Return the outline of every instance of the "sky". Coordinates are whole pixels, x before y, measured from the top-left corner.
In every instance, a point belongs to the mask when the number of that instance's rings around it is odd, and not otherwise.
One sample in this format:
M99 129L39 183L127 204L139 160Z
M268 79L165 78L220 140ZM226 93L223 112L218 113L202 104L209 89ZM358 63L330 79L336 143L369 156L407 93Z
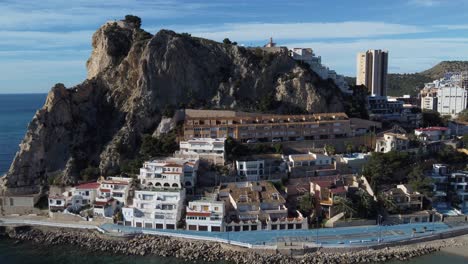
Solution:
M122 19L127 13L142 17L142 27L153 34L163 28L221 41L227 37L241 45L250 46L264 45L271 36L278 45L290 47L310 47L321 57L323 64L346 76L356 76L356 53L370 49L384 49L389 51L389 73L409 73L421 71L431 67L443 60L468 60L468 0L397 0L387 1L365 0L306 0L302 1L284 0L280 1L274 0L207 0L203 1L163 0L110 0L106 1L84 0L65 1L61 0L0 0L0 80L0 93L46 93L56 83L60 82L70 87L83 81L86 77L86 62L90 55L92 34L106 21Z

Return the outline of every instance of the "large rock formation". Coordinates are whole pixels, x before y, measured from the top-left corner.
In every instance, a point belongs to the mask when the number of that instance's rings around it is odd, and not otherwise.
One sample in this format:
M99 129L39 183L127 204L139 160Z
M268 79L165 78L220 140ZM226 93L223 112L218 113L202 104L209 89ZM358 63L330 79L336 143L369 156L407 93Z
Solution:
M69 89L58 83L49 93L44 107L38 111L29 126L20 148L3 182L9 189L18 188L34 191L51 177L60 177L65 182L76 182L81 170L90 166L99 167L103 174L119 173L119 165L123 160L132 158L138 150L142 134L152 134L159 125L162 111L169 105L176 107L202 107L250 110L256 110L264 98L280 101L278 109L303 109L309 112L342 111L341 94L332 82L322 80L306 66L298 64L288 56L287 52L270 53L264 50L246 48L194 37L163 29L153 36L139 28L139 24L126 20L106 23L93 36L93 51L87 63L88 79L81 84Z

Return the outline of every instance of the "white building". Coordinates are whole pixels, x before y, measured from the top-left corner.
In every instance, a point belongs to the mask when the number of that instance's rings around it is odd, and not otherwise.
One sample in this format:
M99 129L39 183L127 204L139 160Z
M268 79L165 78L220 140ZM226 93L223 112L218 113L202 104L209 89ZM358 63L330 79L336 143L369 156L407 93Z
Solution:
M375 151L378 152L386 153L392 151L403 151L408 149L409 145L409 139L404 134L390 133L384 133L383 137L377 139L376 142L376 147Z
M333 161L332 157L326 155L315 153L310 152L307 154L293 154L288 156L288 161L289 171L292 171L293 168L300 167L320 166L329 165L333 165Z
M93 210L94 214L98 216L112 217L116 209L120 208L128 203L129 195L131 184L133 180L132 178L118 177L110 177L106 180L102 180L100 183L100 189L99 187Z
M224 165L225 157L225 138L195 138L189 140L180 142L180 151L175 152L177 157L197 159L203 159L215 164Z
M468 171L459 171L451 173L450 180L450 184L452 188L456 193L461 202L460 207L465 211L468 207Z
M98 198L113 198L123 204L127 204L127 200L129 195L130 187L131 183L133 179L131 178L115 177L111 177L106 180L100 182L100 187L98 191Z
M100 183L96 182L90 182L92 183L87 183L79 185L71 189L69 193L71 192L71 195L66 195L69 196L81 196L82 198L83 205L89 204L93 204L95 201L97 196L98 190L100 187Z
M450 129L446 127L428 127L426 128L421 128L415 129L414 133L417 137L422 139L426 141L437 141L445 139L448 139L450 136Z
M462 111L467 108L468 90L459 86L455 85L446 86L442 87L438 90L437 97L437 101L438 105L437 108L438 112L442 115L448 115L455 116Z
M170 229L177 229L177 223L181 220L182 216L183 205L185 200L185 189L175 190L161 190L156 189L154 190L145 190L135 191L135 194L132 207L126 207L122 208L122 212L124 219L124 225L129 226L145 228Z
M48 199L49 212L53 212L64 211L67 207L67 200L65 196L61 195L49 195Z
M190 188L194 187L196 182L199 160L195 159L171 158L149 161L145 162L140 171L138 178L143 186L169 189Z
M189 202L189 203L186 209L186 222L187 230L200 231L219 232L224 231L225 206L223 201L217 201L216 199L209 197L203 199Z
M236 167L237 175L246 177L248 181L258 181L265 173L265 161L263 160L237 160L236 163Z
M294 48L289 51L291 56L294 60L304 62L310 65L310 68L316 73L324 80L328 79L332 79L337 86L339 87L342 92L347 93L352 93L347 82L345 81L344 76L336 73L336 71L330 69L322 64L321 60L321 56L316 56L311 48Z
M367 87L372 96L386 96L387 90L387 81L388 59L388 51L376 50L367 50L369 51L358 53L357 56L357 66L356 85L363 85Z

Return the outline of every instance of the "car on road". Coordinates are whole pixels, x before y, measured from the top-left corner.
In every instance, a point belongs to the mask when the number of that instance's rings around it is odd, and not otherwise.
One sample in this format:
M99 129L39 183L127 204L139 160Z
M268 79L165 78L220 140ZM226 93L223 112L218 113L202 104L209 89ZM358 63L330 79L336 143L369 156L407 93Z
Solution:
M259 142L255 139L248 139L247 142L249 144L256 143Z
M272 142L281 142L282 141L281 138L274 138L273 137Z

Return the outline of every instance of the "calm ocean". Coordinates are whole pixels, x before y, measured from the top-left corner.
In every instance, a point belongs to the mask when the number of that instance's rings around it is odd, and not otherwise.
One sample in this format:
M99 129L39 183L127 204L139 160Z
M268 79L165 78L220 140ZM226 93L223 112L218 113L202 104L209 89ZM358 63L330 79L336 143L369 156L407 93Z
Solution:
M150 256L117 256L109 254L89 252L78 250L70 246L52 247L46 248L28 243L23 243L15 245L12 240L0 239L0 264L16 264L23 263L28 264L57 263L111 263L118 264L122 263L152 264L176 264L185 262L172 258L166 258ZM3 95L0 94L0 175L7 171L11 162L26 131L28 124L36 112L45 102L46 94L37 94ZM436 254L425 256L406 262L388 262L392 264L402 263L415 264L434 264L438 263L463 264L468 263L468 261L462 257L452 255L444 253L436 253Z
M46 98L46 94L0 94L0 176L7 171L15 154L19 150L19 145L25 134L28 125L37 110L43 106Z

